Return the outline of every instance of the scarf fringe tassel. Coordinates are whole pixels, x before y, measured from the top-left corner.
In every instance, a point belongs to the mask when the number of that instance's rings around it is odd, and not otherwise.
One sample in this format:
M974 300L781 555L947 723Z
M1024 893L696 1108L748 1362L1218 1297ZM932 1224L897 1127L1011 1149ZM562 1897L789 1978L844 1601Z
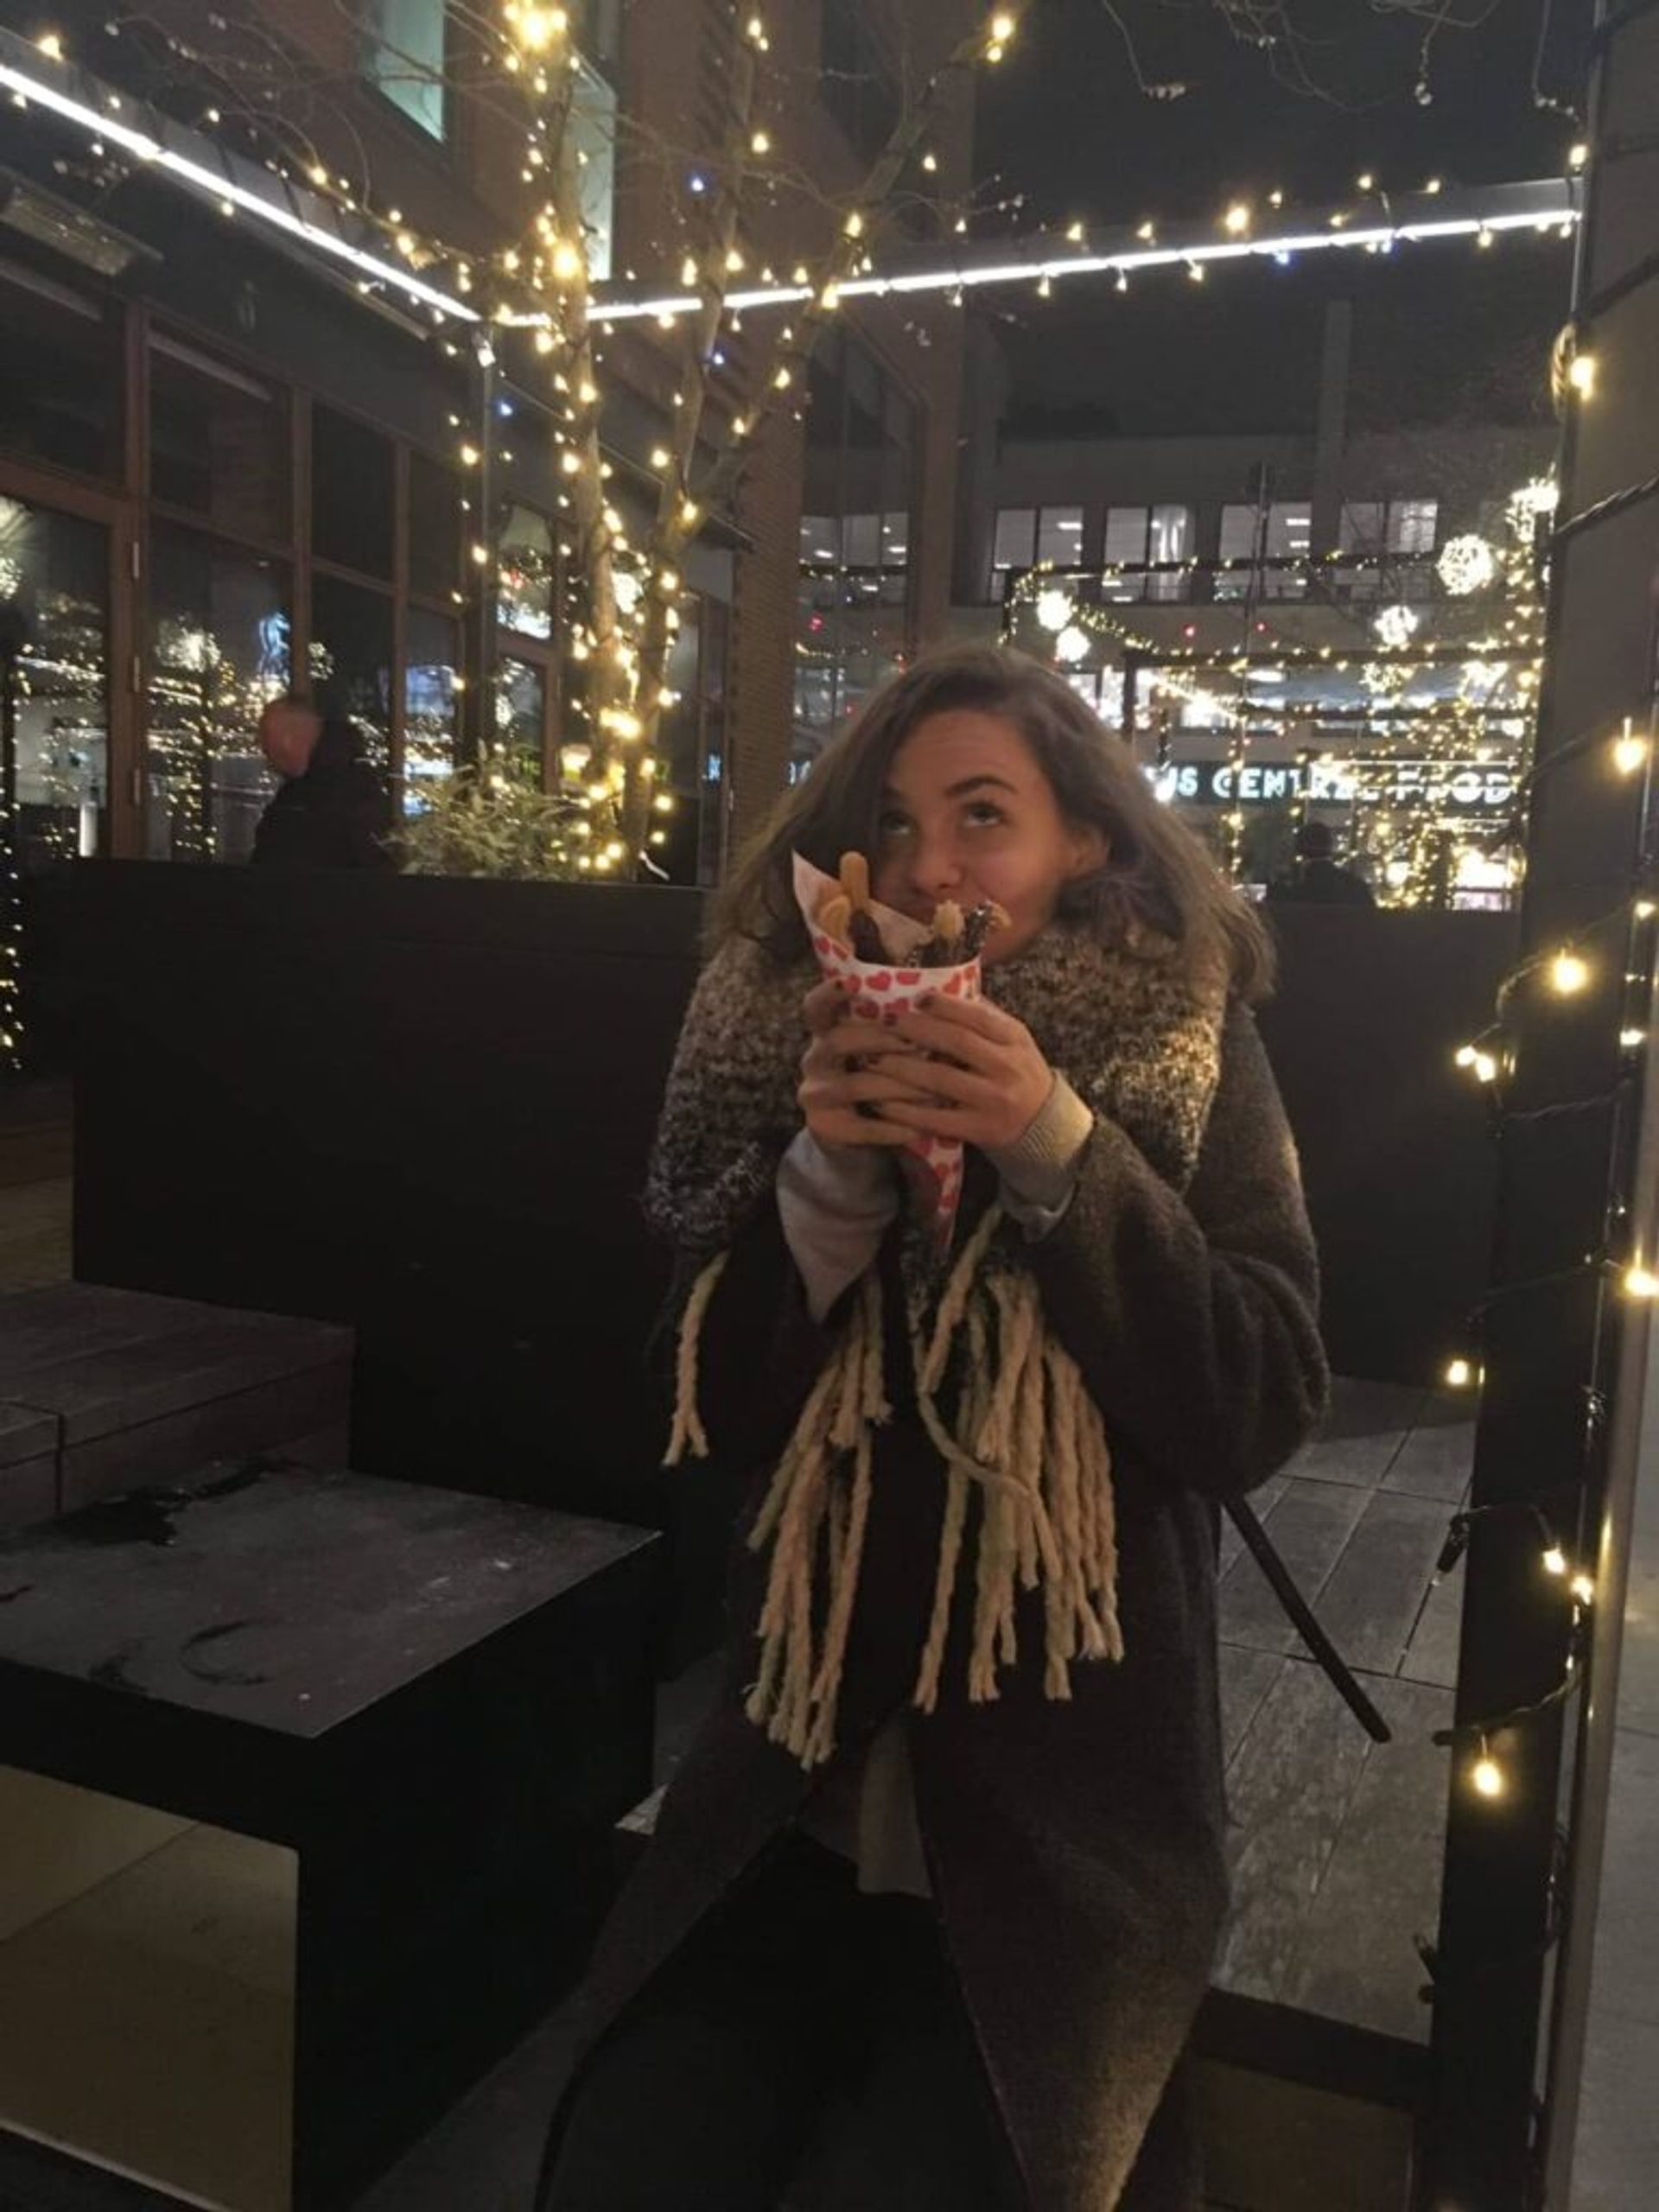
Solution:
M1070 1699L1071 1662L1123 1656L1116 1603L1117 1559L1110 1457L1101 1419L1075 1363L1046 1330L1037 1285L1027 1273L980 1278L1001 1213L993 1207L963 1249L930 1325L912 1324L918 1414L945 1466L946 1497L930 1623L912 1699L923 1713L936 1709L956 1591L971 1548L975 1592L966 1688L971 1703L996 1699L998 1671L1018 1659L1016 1608L1019 1592L1043 1592L1046 1696ZM746 1701L748 1717L811 1770L833 1757L836 1709L868 1515L874 1428L891 1418L883 1376L884 1319L880 1284L873 1273L864 1278L845 1328L809 1396L748 1538L752 1549L773 1547L761 1620L760 1672ZM682 1322L669 1465L709 1452L697 1405L698 1343L725 1261L721 1255L697 1279ZM960 1347L960 1386L949 1426L938 1402Z

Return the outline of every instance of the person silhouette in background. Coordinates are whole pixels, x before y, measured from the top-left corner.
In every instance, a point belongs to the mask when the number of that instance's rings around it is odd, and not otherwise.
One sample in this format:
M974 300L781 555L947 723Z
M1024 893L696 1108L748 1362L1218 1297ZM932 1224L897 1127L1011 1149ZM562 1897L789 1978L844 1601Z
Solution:
M1266 897L1272 902L1317 903L1374 908L1376 902L1370 886L1357 872L1335 861L1332 833L1324 823L1311 819L1300 825L1295 839L1296 865L1270 885Z
M356 729L346 717L324 714L297 694L287 693L266 703L257 725L260 751L282 783L257 823L251 860L254 865L308 869L386 869L395 865L384 841L391 827L390 804L383 779L364 757Z

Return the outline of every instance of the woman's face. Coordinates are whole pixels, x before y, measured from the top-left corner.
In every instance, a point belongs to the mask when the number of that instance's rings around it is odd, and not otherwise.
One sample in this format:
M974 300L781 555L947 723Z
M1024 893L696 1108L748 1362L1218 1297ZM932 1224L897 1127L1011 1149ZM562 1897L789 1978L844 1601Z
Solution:
M918 723L899 748L892 764L872 870L874 896L919 922L931 922L937 904L950 899L966 910L987 899L1000 903L1013 925L992 935L986 950L987 960L1006 959L1028 944L1052 919L1060 892L1070 880L1102 865L1107 852L1101 831L1071 824L1063 817L1052 788L1017 725L1001 715L963 708L934 714Z

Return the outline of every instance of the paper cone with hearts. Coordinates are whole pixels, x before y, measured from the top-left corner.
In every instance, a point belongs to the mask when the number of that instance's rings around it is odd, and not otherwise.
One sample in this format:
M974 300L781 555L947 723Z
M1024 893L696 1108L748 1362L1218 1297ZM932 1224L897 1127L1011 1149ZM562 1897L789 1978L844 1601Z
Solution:
M894 959L882 963L859 959L851 944L821 928L816 917L838 888L836 881L795 855L794 888L821 973L854 984L849 1007L854 1019L887 1027L923 996L945 995L976 1001L981 995L982 964L978 957L952 966L907 966L904 962L929 938L928 927L876 902L867 908ZM900 1161L918 1216L930 1230L941 1256L950 1249L962 1192L964 1149L960 1142L918 1135L905 1147Z

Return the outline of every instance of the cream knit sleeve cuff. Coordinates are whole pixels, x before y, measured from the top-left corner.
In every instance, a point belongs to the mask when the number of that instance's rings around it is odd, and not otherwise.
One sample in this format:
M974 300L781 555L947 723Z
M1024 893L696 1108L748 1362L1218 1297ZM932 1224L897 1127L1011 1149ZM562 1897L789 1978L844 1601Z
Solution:
M1095 1116L1063 1074L1057 1071L1046 1102L1016 1143L987 1152L1001 1180L1004 1209L1035 1238L1047 1233L1064 1215L1074 1191L1081 1156L1094 1128Z

